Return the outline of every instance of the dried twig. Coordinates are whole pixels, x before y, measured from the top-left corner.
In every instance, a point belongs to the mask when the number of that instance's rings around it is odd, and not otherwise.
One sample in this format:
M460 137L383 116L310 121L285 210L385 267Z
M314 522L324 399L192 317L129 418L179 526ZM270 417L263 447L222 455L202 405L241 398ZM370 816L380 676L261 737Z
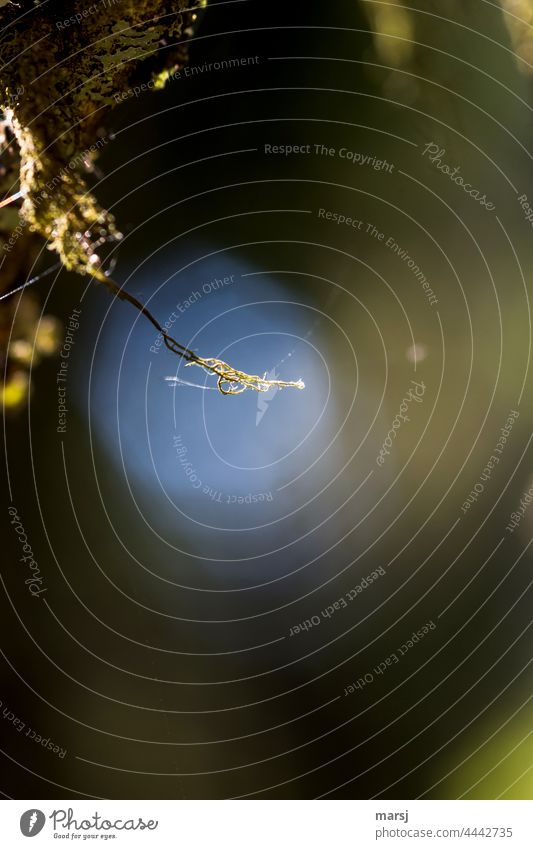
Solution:
M206 358L202 357L175 340L164 329L144 304L117 284L111 278L98 274L97 279L105 285L117 297L128 302L146 317L156 328L161 335L166 346L170 351L186 361L186 366L197 365L207 372L217 376L217 388L224 395L235 395L240 394L249 389L259 392L268 392L272 387L305 389L305 383L300 379L296 381L269 380L266 373L262 376L250 374L235 368L218 358Z

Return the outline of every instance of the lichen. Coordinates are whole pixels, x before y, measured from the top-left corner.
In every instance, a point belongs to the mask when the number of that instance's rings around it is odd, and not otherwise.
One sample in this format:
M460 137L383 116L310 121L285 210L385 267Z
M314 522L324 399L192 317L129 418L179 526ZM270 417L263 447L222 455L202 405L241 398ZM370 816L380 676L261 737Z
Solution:
M20 4L2 7L0 45L0 103L8 126L18 143L20 155L20 188L23 198L21 216L31 229L43 236L69 269L102 279L100 250L103 243L120 238L113 216L102 208L87 186L86 174L95 142L102 134L105 116L116 104L114 95L138 83L154 79L160 82L165 72L182 67L186 60L186 43L196 16L192 9L200 4L190 0L98 0L91 6L85 1L49 0L44 10L25 0ZM80 152L88 153L80 162Z

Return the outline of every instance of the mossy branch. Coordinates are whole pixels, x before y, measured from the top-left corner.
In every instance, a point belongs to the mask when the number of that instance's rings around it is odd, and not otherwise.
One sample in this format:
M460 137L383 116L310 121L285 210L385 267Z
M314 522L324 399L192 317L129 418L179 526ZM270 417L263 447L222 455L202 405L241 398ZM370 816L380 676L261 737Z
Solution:
M64 2L51 0L45 12L30 0L21 0L24 9L32 13L20 16L19 4L1 4L0 56L0 80L0 107L3 111L3 122L17 144L20 162L17 192L10 187L1 208L21 199L20 217L30 231L43 237L67 269L102 282L113 294L133 305L157 328L169 350L186 361L186 366L197 365L216 377L220 393L233 396L249 389L266 393L273 387L305 388L302 381L283 381L246 373L215 357L203 358L170 337L146 307L107 276L103 270L99 250L106 243L122 238L111 215L88 190L83 174L106 141L101 134L101 124L106 114L116 105L115 93L127 91L133 81L156 80L157 88L170 72L183 67L187 60L186 40L192 35L198 9L206 4L206 0L118 0L103 5L98 15L86 15L83 0L74 0L69 9L71 16L64 21ZM83 19L83 27L74 24Z
M217 377L217 389L224 395L234 395L241 394L248 389L260 392L267 392L274 387L304 389L306 384L300 379L296 381L269 380L266 373L262 376L250 374L236 368L217 358L204 358L181 344L168 334L144 304L122 288L110 278L100 273L96 278L103 283L117 297L130 303L151 322L161 335L167 349L186 361L186 366L195 365L201 367L204 371Z

